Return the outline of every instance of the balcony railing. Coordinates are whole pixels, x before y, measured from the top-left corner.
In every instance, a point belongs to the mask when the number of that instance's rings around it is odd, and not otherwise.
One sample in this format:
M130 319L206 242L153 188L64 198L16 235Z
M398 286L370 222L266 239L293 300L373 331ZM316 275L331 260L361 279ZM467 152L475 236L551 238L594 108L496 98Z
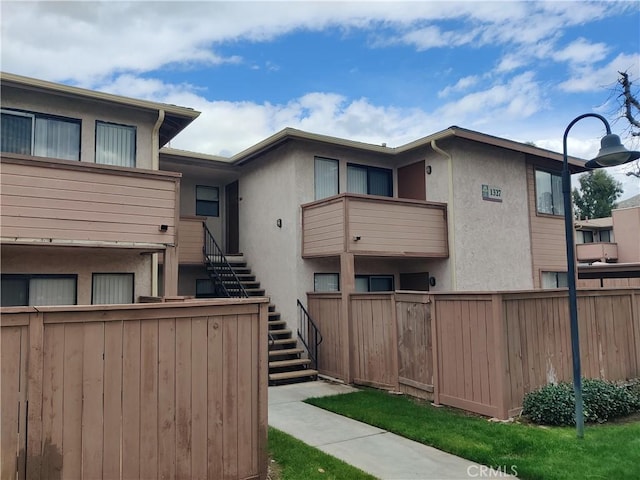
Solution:
M302 206L303 242L303 258L338 255L344 251L359 255L431 258L448 257L447 204L405 199L361 195L345 193Z
M614 261L618 259L618 250L617 243L585 243L576 245L576 254L578 262L603 261L603 262L610 261Z
M180 174L118 167L9 154L3 154L0 180L1 186L1 203L2 243L64 245L113 246L136 248L163 248L176 243L177 210Z

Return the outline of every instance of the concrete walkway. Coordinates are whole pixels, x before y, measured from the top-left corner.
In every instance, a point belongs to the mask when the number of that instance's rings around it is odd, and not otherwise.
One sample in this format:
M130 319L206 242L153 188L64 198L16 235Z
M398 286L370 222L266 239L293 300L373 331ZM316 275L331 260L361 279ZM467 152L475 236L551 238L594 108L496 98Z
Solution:
M486 478L513 478L502 472L490 471L485 467L455 456L404 438L381 429L314 407L302 402L307 398L339 394L355 391L353 387L321 381L273 387L269 387L269 425L287 433L308 444L363 470L380 479L387 480L432 480Z

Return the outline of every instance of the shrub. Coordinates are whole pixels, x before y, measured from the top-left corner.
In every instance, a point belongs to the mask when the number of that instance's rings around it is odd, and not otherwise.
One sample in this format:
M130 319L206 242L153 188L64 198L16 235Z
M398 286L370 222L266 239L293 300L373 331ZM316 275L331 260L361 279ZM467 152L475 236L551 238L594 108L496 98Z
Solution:
M628 389L603 380L595 379L584 379L583 384L583 414L586 422L597 422L601 423L613 418L629 415L640 408L638 396ZM550 384L526 395L523 404L523 414L529 417L535 423L551 425L575 425L575 401L572 383L560 383L558 384Z

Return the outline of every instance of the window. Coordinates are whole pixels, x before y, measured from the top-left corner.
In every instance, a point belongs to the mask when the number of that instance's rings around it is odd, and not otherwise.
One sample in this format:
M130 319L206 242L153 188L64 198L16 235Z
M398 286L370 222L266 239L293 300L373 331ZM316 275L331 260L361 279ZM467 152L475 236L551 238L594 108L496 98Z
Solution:
M339 292L339 273L315 273L314 276L314 292Z
M196 298L210 298L215 297L215 288L213 282L209 279L196 279Z
M394 277L391 275L356 275L355 280L355 288L356 292L383 292L394 291Z
M126 167L136 167L136 127L121 125L97 121L96 124L96 148L95 163L102 164Z
M1 276L1 306L31 306L60 305L73 305L77 303L77 275L43 275L21 274L7 274Z
M542 288L545 289L563 288L568 286L567 279L567 272L542 272Z
M24 112L2 109L1 114L2 131L1 140L1 148L2 152L69 160L80 160L80 120L28 112Z
M92 277L92 304L123 304L134 303L134 273L94 273Z
M563 216L564 212L562 189L562 179L560 175L554 174L548 172L537 170L535 174L536 178L537 209L538 213Z
M201 186L196 186L196 215L211 217L219 217L219 187Z
M316 157L314 167L315 199L317 200L337 195L339 190L338 170L339 172L338 160Z
M601 230L599 234L600 242L611 243L612 241L612 230Z
M347 191L353 193L384 196L390 197L393 195L392 178L392 170L375 167L348 164L347 169Z
M576 243L580 244L589 243L593 243L594 239L593 232L588 230L584 230L580 231L576 231Z

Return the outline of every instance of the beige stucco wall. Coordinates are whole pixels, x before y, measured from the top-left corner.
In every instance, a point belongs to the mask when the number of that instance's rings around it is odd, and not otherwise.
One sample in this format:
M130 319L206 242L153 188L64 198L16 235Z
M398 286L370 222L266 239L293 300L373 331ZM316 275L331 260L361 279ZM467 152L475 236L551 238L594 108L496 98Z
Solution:
M618 245L618 263L636 262L640 262L640 207L635 207L625 209L613 210L612 214L615 237L615 241Z
M152 141L152 130L159 117L150 113L122 106L56 96L33 92L27 94L23 91L11 87L2 86L2 108L25 110L32 112L56 115L81 120L81 161L95 163L95 133L97 120L136 127L136 168L154 169L154 163L152 159L153 146Z
M456 290L468 291L475 290L512 290L533 288L530 235L529 230L526 166L524 155L515 152L459 139L450 149L453 156L453 179L454 191L452 208L455 212L454 226L455 230L455 266ZM502 202L485 201L482 197L482 184L499 187L502 192Z
M72 247L63 248L59 247L8 246L4 244L1 249L2 274L77 274L77 292L78 304L91 305L92 273L134 273L134 298L151 295L151 256L134 250L122 249L107 249Z

